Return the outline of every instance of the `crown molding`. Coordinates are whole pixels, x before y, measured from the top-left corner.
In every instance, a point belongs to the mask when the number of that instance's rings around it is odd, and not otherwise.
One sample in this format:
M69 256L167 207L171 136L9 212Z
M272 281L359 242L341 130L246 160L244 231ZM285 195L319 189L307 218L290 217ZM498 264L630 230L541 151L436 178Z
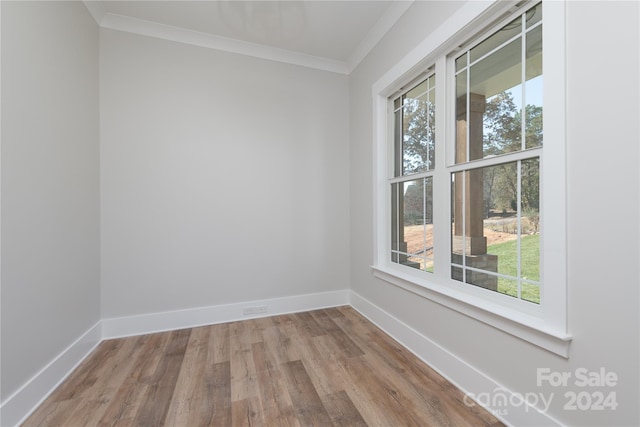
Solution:
M176 42L264 59L347 75L349 71L346 62L329 59L242 41L181 28L114 14L106 13L102 18L100 26L104 28L137 34Z
M98 25L103 28L126 32L212 49L311 68L345 75L349 75L362 61L416 0L405 0L394 2L380 19L370 30L350 57L345 62L328 58L309 55L301 53L233 39L145 20L109 13L100 2L89 0L82 1Z

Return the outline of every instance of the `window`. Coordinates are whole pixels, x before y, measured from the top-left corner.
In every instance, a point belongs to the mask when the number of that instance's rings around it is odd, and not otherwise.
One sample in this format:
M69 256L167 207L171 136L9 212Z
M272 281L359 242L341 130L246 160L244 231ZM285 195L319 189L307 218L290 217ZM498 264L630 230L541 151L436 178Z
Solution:
M543 23L543 4L531 2L515 6L497 3L477 13L483 18L461 23L455 34L435 34L432 38L450 40L433 50L433 40L423 43L429 49L417 63L406 62L373 86L376 111L377 180L375 276L453 308L566 357L570 338L566 330L566 270L564 208L564 65L553 61L564 56L564 6L545 2ZM545 42L551 33L554 44ZM543 69L543 62L554 66Z
M540 303L540 277L539 181L543 131L542 114L543 83L542 62L542 3L523 12L486 38L455 55L455 99L449 100L455 107L455 135L449 144L454 145L454 167L450 167L453 210L451 269L453 279L481 287L533 303Z
M391 260L395 263L429 272L433 272L433 170L435 166L435 75L431 75L405 93L393 100L394 133L393 146L394 152L393 177L390 181L391 205Z

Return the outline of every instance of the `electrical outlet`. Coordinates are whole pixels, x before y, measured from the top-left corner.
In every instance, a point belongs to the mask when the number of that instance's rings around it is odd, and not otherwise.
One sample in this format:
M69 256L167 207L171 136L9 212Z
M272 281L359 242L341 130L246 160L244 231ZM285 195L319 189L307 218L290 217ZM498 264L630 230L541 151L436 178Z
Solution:
M255 306L245 307L243 310L243 315L245 315L264 314L268 312L268 307L265 305L261 306Z

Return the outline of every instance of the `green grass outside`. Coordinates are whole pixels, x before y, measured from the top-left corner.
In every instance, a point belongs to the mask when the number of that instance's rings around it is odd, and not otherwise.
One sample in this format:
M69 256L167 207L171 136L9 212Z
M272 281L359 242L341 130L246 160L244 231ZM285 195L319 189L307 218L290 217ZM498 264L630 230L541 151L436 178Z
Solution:
M540 274L539 267L540 239L539 235L528 235L521 238L521 256L522 278L539 282L540 278ZM488 248L488 253L498 255L498 272L502 274L517 277L517 240L491 245ZM522 299L536 303L540 303L540 291L538 285L523 282L521 292ZM517 296L517 281L502 278L498 278L498 292L513 296Z

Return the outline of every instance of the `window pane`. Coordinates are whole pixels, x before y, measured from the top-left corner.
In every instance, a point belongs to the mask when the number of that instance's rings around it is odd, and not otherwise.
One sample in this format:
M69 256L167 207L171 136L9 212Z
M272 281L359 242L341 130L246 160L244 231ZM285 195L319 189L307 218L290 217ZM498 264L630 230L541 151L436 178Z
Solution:
M526 24L527 28L530 28L534 26L534 25L542 20L542 7L544 6L540 2L537 6L531 9L526 12Z
M522 146L522 126L521 122L522 98L521 37L513 41L472 66L469 71L469 88L460 80L466 77L466 73L459 73L457 80L457 111L456 163L474 160L520 150ZM464 95L459 93L466 89Z
M391 213L391 258L392 262L399 262L398 254L399 246L399 233L400 221L398 215L399 208L398 203L398 194L399 184L391 184L391 195L390 199Z
M429 93L429 96L428 101L431 108L435 110L435 102L436 104L435 95L435 90L431 90ZM433 135L435 135L435 131L433 131ZM435 81L434 79L434 83L435 85ZM436 118L434 117L433 117L434 119ZM435 123L432 124L435 125ZM433 165L432 168L433 170Z
M526 33L526 81L542 75L542 26L539 26Z
M462 163L467 161L467 94L467 72L466 70L456 75L456 139L455 162L458 163Z
M396 177L402 176L403 170L403 142L403 112L402 108L398 108L400 109L395 110L394 117L394 148L393 159L394 163L393 168L393 175Z
M466 64L467 52L456 59L456 70L460 70L456 76L456 139L455 162L460 163L542 146L542 124L543 81L542 58L542 25L538 24L533 28L528 24L529 31L523 32L521 16L469 51L470 64ZM541 4L523 15L531 21L540 22L542 13Z
M514 297L518 299L518 291L519 285L517 280L514 280L500 277L498 280L498 288L500 293Z
M539 208L540 202L540 165L539 159L522 160L521 167L521 215L522 219L521 264L521 278L538 282L540 281L540 226L539 228L540 218Z
M465 171L454 174L454 182L452 186L452 197L454 213L452 235L452 263L463 267L452 267L452 278L461 281L483 287L492 290L497 290L498 277L494 273L498 272L498 257L489 250L489 245L494 243L490 238L495 236L492 232L485 231L484 221L488 211L492 181L500 168L500 166ZM477 270L484 270L490 273L487 273Z
M484 41L479 44L470 50L470 60L472 63L504 43L521 32L522 31L521 18L520 16L495 33Z
M392 261L414 268L433 272L433 187L432 176L400 183L392 184L392 196L396 202L392 218Z
M435 133L435 85L435 79L433 77L424 81L409 91L404 98L402 123L403 127L402 143L403 175L427 171L434 169Z
M462 55L455 60L455 71L457 72L466 67L467 63L467 53L465 52L466 53Z
M540 304L540 285L537 283L531 283L523 281L521 285L521 299L538 304Z
M476 285L505 294L524 298L524 282L528 283L526 299L539 304L540 258L539 214L539 159L535 158L460 172L453 174L452 194L453 208L452 251L452 279Z
M526 62L526 119L525 142L526 148L538 147L542 145L542 126L543 86L542 63L542 26L539 26L526 34L527 55Z
M428 91L428 80L424 80L424 81L420 83L416 86L407 92L405 96L405 103L412 100L424 100L425 95Z
M498 280L498 292L507 295L527 301L539 304L540 300L540 286L536 283L531 283L524 281L520 281L500 277ZM520 294L517 294L519 290Z
M475 114L481 117L475 120L482 123L482 128L476 130L476 138L470 144L471 160L521 150L521 124L522 96L521 39L518 38L490 56L479 62L471 68L470 75L471 96L475 96L478 100L476 107L471 109L470 114ZM481 126L474 123L472 115L471 126Z

